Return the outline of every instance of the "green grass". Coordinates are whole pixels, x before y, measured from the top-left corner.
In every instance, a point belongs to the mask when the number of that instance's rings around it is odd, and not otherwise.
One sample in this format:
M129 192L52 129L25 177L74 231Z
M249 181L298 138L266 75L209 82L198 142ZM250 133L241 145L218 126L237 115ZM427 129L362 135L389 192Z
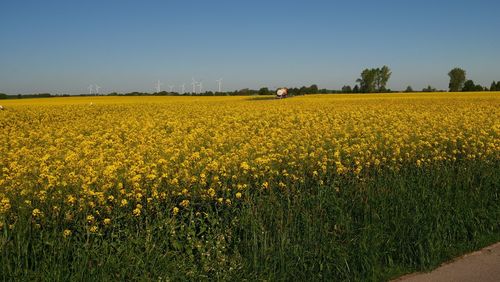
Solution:
M62 239L61 230L51 229L34 230L32 224L22 216L13 230L4 229L0 239L1 248L0 267L2 279L23 281L38 280L50 281L115 280L239 280L303 281L382 281L405 273L430 269L453 257L500 240L500 161L494 160L490 162L460 161L425 169L409 166L397 172L386 170L371 173L363 178L347 177L327 179L324 186L313 180L307 183L290 185L285 191L278 188L262 191L254 191L242 202L227 208L212 206L196 207L206 212L207 216L193 212L174 217L168 213L138 220L123 221L123 225L100 235L78 233L66 240Z

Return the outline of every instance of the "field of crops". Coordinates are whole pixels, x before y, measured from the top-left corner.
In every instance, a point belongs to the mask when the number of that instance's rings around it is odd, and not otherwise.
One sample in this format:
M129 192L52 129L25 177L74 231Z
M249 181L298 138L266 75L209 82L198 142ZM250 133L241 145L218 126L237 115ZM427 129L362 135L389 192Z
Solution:
M107 279L186 279L355 280L379 280L410 271L431 267L454 255L500 239L500 93L440 94L319 95L277 100L265 97L84 97L2 101L5 111L0 111L0 219L1 271L4 277L21 279L66 280L94 278Z

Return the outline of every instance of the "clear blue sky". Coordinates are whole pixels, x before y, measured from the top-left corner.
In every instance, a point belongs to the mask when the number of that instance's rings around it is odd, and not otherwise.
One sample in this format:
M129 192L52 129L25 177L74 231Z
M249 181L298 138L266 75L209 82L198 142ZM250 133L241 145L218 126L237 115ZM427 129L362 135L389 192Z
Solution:
M493 80L500 80L500 1L492 0L445 0L316 1L226 0L130 1L126 0L42 1L0 0L0 93L85 93L89 84L99 84L102 92L153 91L155 81L162 80L164 86L186 84L186 89L190 89L191 78L202 80L207 91L216 89L216 79L223 77L223 90L318 84L320 88L338 89L347 84L353 85L363 68L387 65L393 70L393 74L388 86L393 89L404 89L408 84L418 90L429 84L446 90L448 82L447 71L456 66L465 68L468 78L488 87Z

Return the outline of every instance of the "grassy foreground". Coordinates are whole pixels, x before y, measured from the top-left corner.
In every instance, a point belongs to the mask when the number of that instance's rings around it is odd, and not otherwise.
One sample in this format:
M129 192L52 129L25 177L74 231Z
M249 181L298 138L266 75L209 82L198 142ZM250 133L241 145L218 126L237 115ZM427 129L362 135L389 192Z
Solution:
M208 217L188 213L179 218L171 216L159 217L142 222L134 222L98 237L81 234L65 240L54 230L33 230L30 224L18 225L11 231L5 230L2 236L1 272L4 278L24 280L107 280L111 279L138 280L216 279L227 280L239 279L258 280L366 280L380 281L404 273L431 268L454 256L500 240L500 166L498 161L493 163L455 164L430 170L405 169L398 173L388 172L380 173L372 180L363 182L337 178L328 186L309 185L286 192L270 190L254 194L236 209L226 210L215 207L205 207Z
M498 98L495 94L434 95L373 95L326 97L321 96L301 97L281 101L240 98L162 98L139 102L131 98L105 98L92 101L79 98L45 100L39 104L13 100L0 115L0 140L6 145L0 148L0 277L4 280L30 281L108 280L273 280L380 281L406 273L431 268L452 257L500 240L500 152Z

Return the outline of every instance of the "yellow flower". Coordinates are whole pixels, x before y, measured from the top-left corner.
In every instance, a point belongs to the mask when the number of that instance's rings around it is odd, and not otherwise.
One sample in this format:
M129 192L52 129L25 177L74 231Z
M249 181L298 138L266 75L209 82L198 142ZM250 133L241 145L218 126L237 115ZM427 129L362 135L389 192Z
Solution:
M111 223L111 219L107 218L106 217L103 221L104 225L110 225Z
M357 175L360 174L363 168L361 167L363 166L359 166L355 169L354 173Z
M126 199L122 199L121 201L121 205L122 207L127 205L128 203L128 202Z
M43 216L43 214L38 208L34 208L36 209L33 209L32 214L32 216L36 218L39 217Z
M208 193L210 197L214 197L216 193L214 189L213 188L209 188L207 191L207 193Z
M71 195L70 194L67 198L67 200L66 200L68 204L72 205L76 203L76 198Z
M186 199L184 200L180 203L180 207L181 206L185 208L187 208L189 205L190 201Z
M240 164L240 168L244 170L246 170L250 169L250 167L248 163L247 162L243 162Z
M63 235L65 239L66 238L72 235L72 231L68 229L66 229L63 231Z
M133 211L133 215L137 217L141 215L141 210L139 208L135 208Z
M86 217L87 223L88 223L90 224L94 222L95 219L93 215L89 215Z
M98 226L94 225L95 226L90 227L89 231L92 233L97 233L98 231Z
M237 192L235 196L236 196L237 199L239 199L243 196L242 195L240 192Z
M179 211L179 208L178 207L174 207L172 211L174 215L177 215Z

